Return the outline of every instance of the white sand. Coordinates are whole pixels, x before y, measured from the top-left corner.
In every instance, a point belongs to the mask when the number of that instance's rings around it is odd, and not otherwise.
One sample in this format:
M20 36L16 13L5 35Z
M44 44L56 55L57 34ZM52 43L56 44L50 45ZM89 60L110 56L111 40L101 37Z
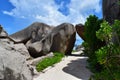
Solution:
M87 61L87 57L73 56L68 56L64 58L61 62L57 64L53 67L50 68L50 67L46 69L44 73L39 73L41 74L33 79L35 80L89 80L89 78L92 73L86 68L87 64L86 59ZM75 53L74 51L74 54L79 54L80 52Z

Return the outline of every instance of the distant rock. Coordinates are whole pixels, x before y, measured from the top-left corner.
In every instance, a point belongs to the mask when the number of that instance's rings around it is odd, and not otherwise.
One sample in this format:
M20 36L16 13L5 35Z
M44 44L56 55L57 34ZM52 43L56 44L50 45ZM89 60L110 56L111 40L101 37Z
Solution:
M78 34L83 40L85 40L84 33L84 25L82 24L77 24L75 27Z
M102 6L103 12L103 18L110 23L113 24L114 20L116 19L120 20L120 4L119 0L103 0L102 3L103 8Z
M78 45L78 47L77 45L75 49L76 51L80 51L84 50L84 47L82 45Z
M10 40L7 35L6 37L0 38L0 80L33 80L32 73L26 62L26 58L25 56L21 54L21 52L25 51L23 50L20 52L19 49L21 48L16 48L17 43L15 46L14 42L10 41ZM20 46L22 47L25 45ZM1 32L0 34L1 36Z

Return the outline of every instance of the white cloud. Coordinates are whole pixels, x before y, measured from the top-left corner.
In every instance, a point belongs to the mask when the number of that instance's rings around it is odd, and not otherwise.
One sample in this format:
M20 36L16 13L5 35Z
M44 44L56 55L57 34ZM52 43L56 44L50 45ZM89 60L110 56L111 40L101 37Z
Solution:
M3 13L8 15L13 16L13 12L3 11Z
M71 0L70 4L66 5L69 7L69 11L70 11L68 15L66 16L62 14L62 13L58 11L58 8L62 6L61 5L64 6L62 4L60 5L59 5L55 4L54 0L10 0L10 1L15 8L10 11L5 11L2 13L19 18L25 18L31 20L31 22L38 21L53 25L57 25L64 22L69 22L74 24L83 23L85 22L86 18L89 14L93 14L94 12L99 13L101 10L101 8L99 4L100 0Z
M100 0L71 0L71 2L69 6L70 10L70 14L68 18L72 18L70 19L73 20L74 17L74 21L71 22L75 23L74 24L82 22L80 23L84 23L87 17L91 14L97 13L101 12L101 7L99 3L100 3Z
M19 22L19 25L21 21L20 21L18 20L20 17L20 20L22 19L22 25L24 21L25 23L27 19L29 23L31 23L37 21L46 23L50 25L55 25L53 26L60 24L64 22L68 22L74 24L83 23L83 25L86 19L90 14L99 13L101 12L101 8L100 3L99 5L100 0L71 0L71 2L70 3L65 6L67 6L69 10L69 14L67 16L62 13L57 9L62 8L64 8L63 2L59 5L58 5L53 1L55 0L9 0L9 1L14 7L15 8L10 11L3 11L3 13L14 17L16 18L17 25ZM76 43L77 44L82 42L82 40L78 37L80 36L76 35L77 40ZM25 20L25 21L23 20L24 18ZM22 27L24 27L23 25ZM10 30L9 32L11 32Z

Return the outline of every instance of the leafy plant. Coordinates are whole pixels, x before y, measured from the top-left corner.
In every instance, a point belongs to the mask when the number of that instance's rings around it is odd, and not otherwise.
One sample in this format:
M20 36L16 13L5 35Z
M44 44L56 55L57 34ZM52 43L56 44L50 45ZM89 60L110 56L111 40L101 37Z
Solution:
M85 34L84 32L85 39L85 43L84 41L83 45L85 48L84 53L89 57L88 61L90 66L88 67L92 69L92 71L99 71L100 69L101 68L102 68L99 64L96 59L95 51L99 49L100 48L105 45L105 42L102 41L96 37L96 31L100 29L100 25L103 21L104 20L99 20L98 17L97 17L94 15L90 15L87 19L87 21L85 23Z
M101 27L96 33L97 37L103 41L107 42L106 43L106 46L103 47L96 51L97 60L100 64L101 66L102 64L103 68L100 73L96 73L94 77L95 78L98 80L119 80L120 78L120 77L117 76L120 76L120 72L119 74L120 70L120 45L118 45L112 41L112 38L114 38L113 35L114 37L113 33L117 33L116 34L117 39L118 39L120 38L120 31L119 33L120 29L119 30L120 26L120 21L116 20L112 26L109 25L108 22L104 21L101 25ZM119 43L119 40L116 41L118 42L116 43ZM107 76L104 76L105 75ZM101 77L98 77L99 76Z
M115 20L114 24L111 26L113 31L113 38L114 44L119 45L120 47L120 21L119 20Z
M110 41L112 37L112 28L109 24L108 22L104 21L103 22L100 27L100 28L96 33L97 38L108 43Z
M96 52L97 57L97 61L104 67L99 74L98 72L97 75L102 76L100 77L99 78L103 80L119 80L120 78L120 72L119 74L120 70L120 56L119 58L120 52L120 47L113 44L109 45L107 45L103 47L97 51ZM105 74L106 76L104 76ZM102 77L103 75L104 77ZM96 79L98 80L100 79L98 79Z
M114 80L110 75L106 69L98 73L96 73L92 76L92 80Z
M95 50L99 48L99 47L98 43L102 42L96 37L96 31L100 29L100 25L102 22L102 20L99 20L98 17L97 17L94 15L90 15L87 19L87 21L85 23L85 34L84 32L85 37L85 41L88 45L90 47L91 51L94 51L92 52L97 51ZM101 46L100 45L100 47L101 47Z

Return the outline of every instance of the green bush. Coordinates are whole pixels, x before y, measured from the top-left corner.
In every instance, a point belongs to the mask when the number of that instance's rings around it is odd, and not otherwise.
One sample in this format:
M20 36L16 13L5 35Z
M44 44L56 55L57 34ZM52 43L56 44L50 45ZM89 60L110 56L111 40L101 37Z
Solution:
M87 18L87 20L85 24L85 43L84 41L83 45L85 48L84 53L89 57L88 60L89 64L89 68L95 73L92 77L92 80L120 80L120 21L116 20L115 21L113 25L109 25L109 23L105 21L100 20L95 16L89 16L89 18Z
M95 76L97 78L99 78L94 80L119 80L120 78L120 56L119 58L120 52L120 47L113 44L109 45L107 45L103 47L97 51L96 50L97 60L103 67L103 68L100 73L96 73Z
M96 74L92 77L93 79L91 80L114 80L110 75L107 70L104 70L99 73L94 73ZM107 77L106 78L106 76L107 76ZM108 76L109 76L109 77L108 78Z
M88 48L88 43L84 41L82 44L82 47L83 45L85 49L83 50L84 54L84 55L88 56L89 53L90 55L90 51L91 53L89 46Z
M120 21L119 20L115 20L114 24L111 26L113 31L113 35L114 39L113 40L114 44L119 45L120 47Z
M103 22L100 27L100 28L96 33L97 38L101 40L102 41L108 42L106 44L111 40L112 36L112 28L109 24L108 22L104 21Z
M49 58L45 58L36 65L36 70L39 72L43 70L49 66L52 66L56 63L60 62L64 56L64 55L65 54L56 52L55 54L54 52L54 56Z
M96 33L97 37L103 41L107 42L106 43L106 46L103 47L96 51L96 55L98 63L103 66L103 68L100 73L96 73L94 76L94 79L97 80L120 80L120 45L118 45L119 43L120 35L119 37L120 33L120 21L116 20L115 20L114 24L111 26L107 23L109 22L104 21L101 25L101 27ZM114 35L112 34L116 33L115 37L118 37L113 40L118 39L116 43L113 43L115 42L111 40L114 38Z
M102 68L97 61L96 54L95 56L95 51L99 49L100 48L105 45L105 42L102 41L96 37L96 31L100 29L100 25L103 21L104 20L99 20L98 17L97 17L94 15L90 15L87 19L87 21L85 23L85 33L84 34L85 38L85 42L83 44L84 48L85 46L84 54L85 54L89 57L88 61L90 66L88 67L92 69L92 71L98 71Z
M103 21L104 20L99 20L98 17L97 17L94 15L90 15L87 19L87 21L85 23L85 31L84 35L85 37L85 41L88 45L93 53L95 51L99 48L99 45L101 47L101 45L100 45L97 44L102 42L96 37L96 31L100 29L100 25Z

